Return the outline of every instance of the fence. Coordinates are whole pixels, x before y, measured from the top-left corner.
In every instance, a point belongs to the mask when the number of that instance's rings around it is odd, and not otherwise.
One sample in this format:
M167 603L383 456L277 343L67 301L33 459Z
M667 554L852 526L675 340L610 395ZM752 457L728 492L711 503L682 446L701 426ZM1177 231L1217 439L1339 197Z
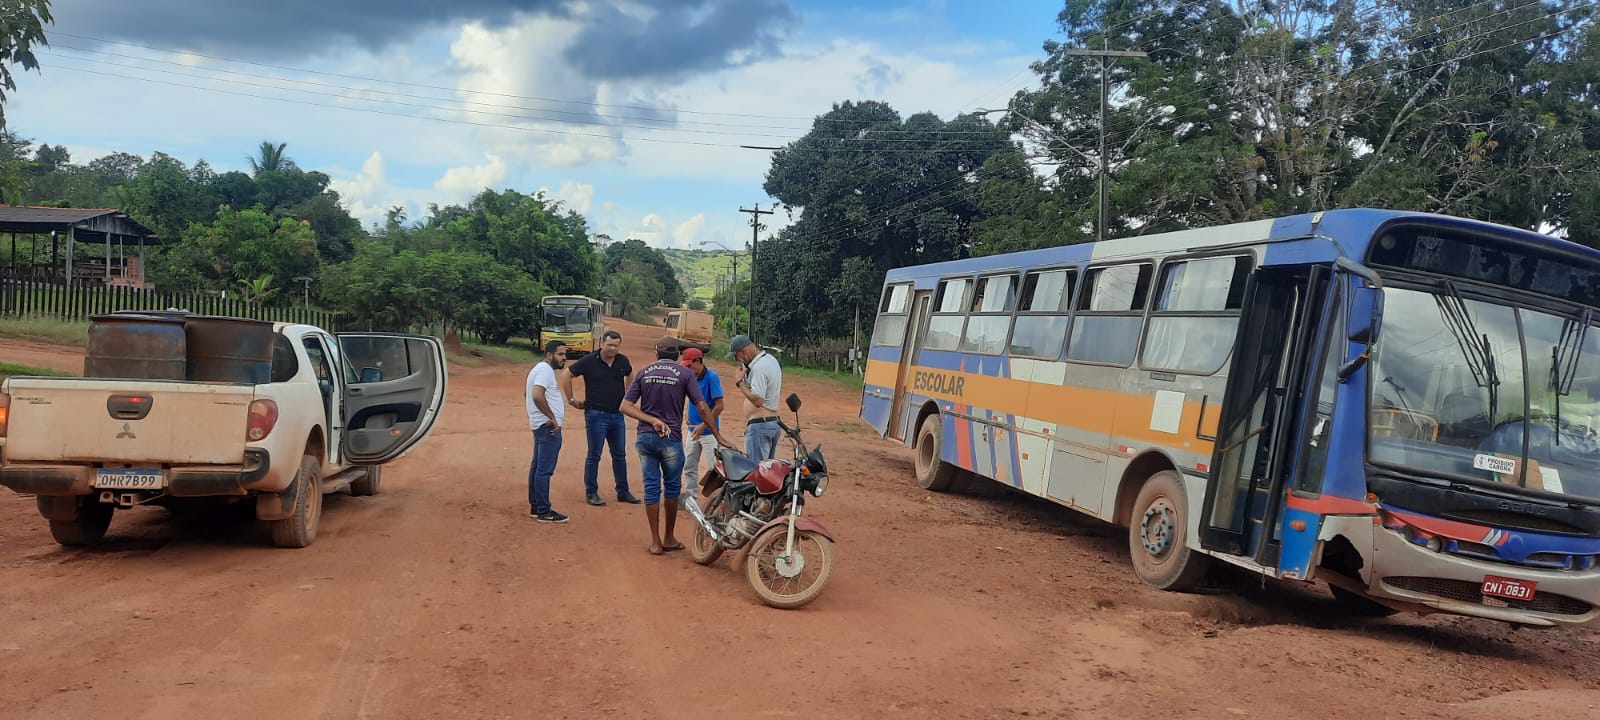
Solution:
M310 324L332 331L345 330L346 318L336 313L299 307L271 307L206 293L178 294L114 286L68 287L62 284L0 276L0 317L42 316L65 320L88 320L91 316L122 310L164 310L176 308L197 314L249 318L267 321Z

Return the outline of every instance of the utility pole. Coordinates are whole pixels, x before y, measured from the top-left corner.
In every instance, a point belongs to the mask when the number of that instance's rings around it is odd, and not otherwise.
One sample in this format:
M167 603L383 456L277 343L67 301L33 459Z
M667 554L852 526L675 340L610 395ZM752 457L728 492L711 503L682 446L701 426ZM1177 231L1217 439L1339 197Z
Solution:
M730 338L738 334L737 315L737 256L730 256L731 283L726 294L729 300L731 307L729 308Z
M1106 126L1107 122L1109 89L1107 72L1110 59L1118 57L1147 57L1147 53L1140 51L1111 51L1106 48L1107 40L1103 37L1103 46L1102 50L1080 49L1066 49L1065 54L1070 55L1099 57L1100 63L1101 99L1099 126L1099 157L1100 161L1099 182L1099 207L1098 240L1103 241L1107 239L1108 213Z
M749 304L750 319L747 324L747 333L751 334L753 339L755 313L754 308L754 302L756 271L756 255L759 232L766 227L759 221L762 214L775 214L776 202L773 210L761 210L758 202L753 209L740 208L740 212L751 214L752 238L750 257L750 281Z

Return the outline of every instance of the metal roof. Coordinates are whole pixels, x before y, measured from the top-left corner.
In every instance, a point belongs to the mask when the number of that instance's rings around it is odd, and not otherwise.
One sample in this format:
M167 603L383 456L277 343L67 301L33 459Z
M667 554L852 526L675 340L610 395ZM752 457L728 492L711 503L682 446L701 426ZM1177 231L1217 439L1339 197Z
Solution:
M107 235L120 236L131 238L144 238L148 244L155 240L153 231L132 219L119 209L91 208L61 208L0 205L0 232L29 233L47 233L54 231L78 230L80 240L92 242L104 242Z

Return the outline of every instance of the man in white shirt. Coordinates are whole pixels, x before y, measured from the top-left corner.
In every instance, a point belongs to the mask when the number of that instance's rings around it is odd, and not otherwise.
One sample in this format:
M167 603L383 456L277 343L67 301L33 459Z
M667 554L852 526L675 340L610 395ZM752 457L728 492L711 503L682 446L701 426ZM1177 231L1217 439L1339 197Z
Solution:
M782 373L777 359L757 346L746 335L737 335L730 341L730 349L743 367L738 371L735 389L743 398L743 408L746 419L745 454L754 461L774 458L781 434L778 411L782 380Z
M566 516L554 510L549 500L550 480L556 466L562 443L562 431L565 407L556 373L565 366L567 345L553 340L547 343L545 360L533 367L526 380L525 399L530 426L533 432L535 449L529 472L529 491L530 515L540 522L563 523L569 520Z

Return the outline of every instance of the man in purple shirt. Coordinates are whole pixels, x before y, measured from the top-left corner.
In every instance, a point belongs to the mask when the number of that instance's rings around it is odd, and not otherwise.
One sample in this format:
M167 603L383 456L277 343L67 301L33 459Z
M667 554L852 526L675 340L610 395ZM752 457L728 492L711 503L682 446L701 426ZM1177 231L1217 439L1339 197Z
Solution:
M674 536L684 459L682 440L682 419L686 398L694 403L704 418L712 413L704 400L693 372L677 363L680 347L676 338L665 336L656 343L657 361L638 371L624 398L623 413L640 421L636 436L636 446L640 459L645 491L644 505L652 538L649 553L659 555L685 547ZM659 532L659 512L663 494L666 506L665 534ZM720 444L729 445L718 429L713 426L710 431Z

